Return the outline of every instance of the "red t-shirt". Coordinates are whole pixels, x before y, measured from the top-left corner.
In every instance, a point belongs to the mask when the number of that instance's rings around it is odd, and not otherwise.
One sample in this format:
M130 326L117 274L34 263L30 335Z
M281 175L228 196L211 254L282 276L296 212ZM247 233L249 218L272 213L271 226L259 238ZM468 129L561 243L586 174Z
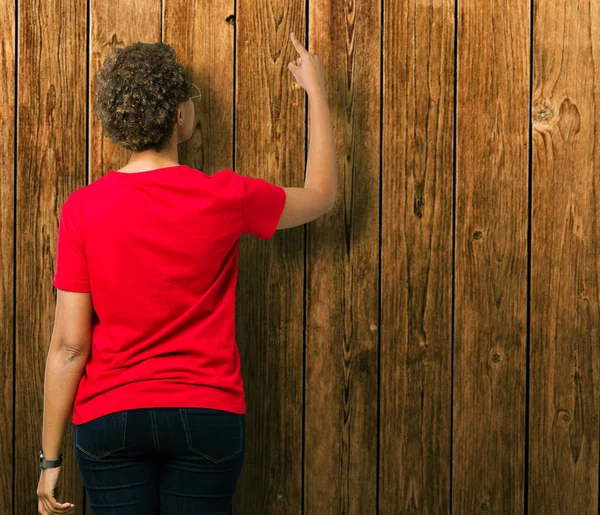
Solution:
M206 407L242 414L246 409L235 330L235 306L240 234L252 234L265 241L274 234L286 201L286 190L263 179L240 176L227 168L210 176L185 164L135 173L111 171L94 182L72 192L62 206L57 239L56 267L52 284L58 289L79 292L91 292L93 307L91 352L77 391L72 420L76 425L121 410L156 407Z

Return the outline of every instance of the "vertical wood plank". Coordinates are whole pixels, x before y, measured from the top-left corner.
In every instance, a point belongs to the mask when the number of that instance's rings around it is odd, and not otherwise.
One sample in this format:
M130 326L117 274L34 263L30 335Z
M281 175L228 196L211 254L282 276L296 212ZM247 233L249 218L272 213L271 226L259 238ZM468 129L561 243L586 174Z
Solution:
M202 94L195 117L195 129L193 137L179 146L179 161L210 175L218 170L233 168L233 101L234 97L233 80L234 68L235 4L234 0L224 0L194 3L183 0L163 0L164 8L163 31L163 41L174 48L178 57L178 61L185 65L189 79L198 86Z
M458 2L458 44L456 194L456 229L453 440L453 510L457 513L486 513L493 514L524 513L525 410L527 313L528 152L530 65L530 13L528 1L510 0L506 2Z
M91 34L91 46L89 88L90 93L88 109L89 115L90 183L107 173L111 169L118 169L127 164L131 156L131 151L111 142L109 138L103 136L101 122L94 110L94 102L96 90L96 76L106 57L114 53L117 48L123 48L135 42L154 43L160 41L161 33L161 0L134 0L117 0L111 3L100 0L90 0Z
M109 3L98 0L90 0L91 34L91 46L89 88L89 143L90 183L107 173L109 169L117 169L123 166L129 161L131 152L112 142L103 136L101 123L94 111L96 76L106 57L114 53L117 48L123 48L137 41L152 43L160 41L161 13L161 0L148 1L140 0L133 1L119 0L115 3ZM86 514L92 514L86 495Z
M3 458L0 468L0 504L7 513L13 513L13 459L13 434L14 393L13 382L14 378L13 367L15 362L14 345L15 334L13 330L15 290L14 277L15 267L14 256L15 190L14 186L16 157L15 136L16 99L15 95L16 48L15 1L5 1L0 4L0 30L2 45L0 56L0 133L0 162L4 164L0 169L0 350L0 376L3 380L3 387L0 391L0 436L0 454Z
M529 513L557 513L598 514L599 394L599 329L600 225L600 41L600 3L590 0L574 2L563 0L535 1L534 22L534 81L532 113L533 129L533 188L531 316L531 404L529 480Z
M377 500L379 301L380 82L381 5L379 1L350 3L338 1L312 0L309 5L309 35L306 47L321 58L325 71L326 92L333 124L338 166L338 194L334 209L308 226L306 342L304 512L308 514L331 513L359 514L374 513Z
M16 204L16 319L15 460L15 490L14 513L36 513L38 503L36 490L40 474L38 455L42 442L44 375L54 320L56 291L52 284L52 277L55 266L56 240L61 206L72 191L85 184L86 146L86 27L86 2L53 3L35 0L21 0L18 4L18 110ZM83 492L73 452L72 425L69 421L63 441L63 478L59 499L75 503L79 513L83 512Z
M452 306L452 178L453 154L455 17L453 0L435 0L426 3L412 0L385 2L384 31L382 213L380 450L379 513L450 513L450 462Z
M247 404L247 454L232 512L245 515L278 513L288 515L302 513L302 435L304 240L304 228L277 231L269 241L262 241L251 235L242 235L240 241L236 323ZM290 30L300 35L304 33L304 3L299 1L280 2L240 0L236 7L235 116L235 151L234 168L239 175L258 177L282 186L303 186L305 98L304 90L299 90L287 64L298 56L289 38Z

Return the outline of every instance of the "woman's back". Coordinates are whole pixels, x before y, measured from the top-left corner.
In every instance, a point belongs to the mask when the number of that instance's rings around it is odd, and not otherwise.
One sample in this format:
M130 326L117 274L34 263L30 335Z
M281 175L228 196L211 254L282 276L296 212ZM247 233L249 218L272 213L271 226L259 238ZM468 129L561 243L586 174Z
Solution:
M284 189L260 179L239 176L231 169L222 170L209 176L184 164L141 172L129 173L112 170L96 181L73 192L64 204L59 225L57 261L53 285L66 291L91 291L94 309L91 353L75 399L73 423L80 424L104 415L127 409L158 407L178 407L215 408L241 414L246 410L235 331L235 296L237 280L239 237L246 232L266 240L273 235L286 201Z

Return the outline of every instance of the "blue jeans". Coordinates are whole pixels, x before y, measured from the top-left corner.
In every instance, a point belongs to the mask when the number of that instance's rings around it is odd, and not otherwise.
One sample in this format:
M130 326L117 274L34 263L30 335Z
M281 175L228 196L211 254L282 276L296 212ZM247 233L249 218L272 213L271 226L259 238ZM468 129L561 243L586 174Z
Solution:
M93 515L188 515L197 514L229 515L232 498L236 490L246 452L246 434L245 415L210 408L148 408L121 411L97 418L86 423L73 425L75 456Z

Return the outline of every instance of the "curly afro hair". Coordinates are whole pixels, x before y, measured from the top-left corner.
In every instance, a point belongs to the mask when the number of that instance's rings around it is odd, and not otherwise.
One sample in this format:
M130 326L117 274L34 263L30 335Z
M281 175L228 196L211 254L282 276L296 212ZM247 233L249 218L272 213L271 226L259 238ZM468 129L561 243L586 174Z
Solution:
M177 107L192 96L192 83L188 80L183 66L177 62L175 50L170 46L161 42L153 44L138 42L116 50L113 54L107 57L97 75L94 111L101 120L104 134L113 142L129 150L137 152L150 149L162 150L171 137L176 120Z

